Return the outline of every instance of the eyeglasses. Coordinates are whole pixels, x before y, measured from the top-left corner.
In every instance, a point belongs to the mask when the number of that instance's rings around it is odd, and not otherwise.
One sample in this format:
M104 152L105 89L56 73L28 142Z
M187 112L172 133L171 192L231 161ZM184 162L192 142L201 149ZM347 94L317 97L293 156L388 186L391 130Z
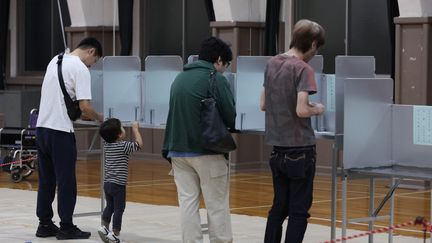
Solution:
M231 62L229 61L227 62L224 63L224 64L226 67L227 69L231 64Z

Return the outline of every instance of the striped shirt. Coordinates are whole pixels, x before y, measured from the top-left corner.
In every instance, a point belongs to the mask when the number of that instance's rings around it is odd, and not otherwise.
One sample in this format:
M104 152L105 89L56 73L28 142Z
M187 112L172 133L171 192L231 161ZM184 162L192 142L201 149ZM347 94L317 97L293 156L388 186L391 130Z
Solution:
M140 148L137 142L121 141L117 141L113 143L108 143L104 142L105 159L105 163L104 167L105 171L105 175L104 182L109 182L114 183L120 185L126 185L128 176L128 161L131 153L136 151Z

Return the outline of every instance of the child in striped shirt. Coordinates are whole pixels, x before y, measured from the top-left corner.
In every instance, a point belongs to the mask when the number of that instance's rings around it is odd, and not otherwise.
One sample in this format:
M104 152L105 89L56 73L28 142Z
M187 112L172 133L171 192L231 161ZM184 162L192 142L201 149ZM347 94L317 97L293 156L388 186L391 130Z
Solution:
M125 208L126 200L126 186L128 175L128 161L131 153L136 151L142 147L143 143L141 135L139 131L139 126L138 122L132 122L132 133L134 138L134 142L125 141L125 131L119 119L112 118L103 122L100 127L99 132L100 136L104 139L104 157L105 161L104 168L105 175L104 180L104 191L107 204L102 215L102 225L98 231L99 235L104 242L120 243L119 235L121 230L122 216ZM109 231L109 225L111 221L111 216L113 222L112 231Z

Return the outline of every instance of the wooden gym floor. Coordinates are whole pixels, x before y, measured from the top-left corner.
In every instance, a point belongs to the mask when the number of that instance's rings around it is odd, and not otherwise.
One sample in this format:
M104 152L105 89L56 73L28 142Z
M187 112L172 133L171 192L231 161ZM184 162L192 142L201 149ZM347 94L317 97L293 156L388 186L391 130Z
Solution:
M127 201L150 204L178 206L176 188L172 177L168 175L171 165L167 162L153 162L134 158L130 163L130 169L129 182L127 188ZM252 171L239 171L231 173L231 180L230 203L232 213L266 217L272 203L273 194L271 174L269 170L263 169ZM412 220L417 216L425 216L429 221L430 209L430 190L424 189L403 189L397 188L395 196L395 224L402 223ZM314 183L314 199L311 214L310 223L330 226L331 198L331 176L317 174ZM100 160L78 160L77 165L78 191L79 196L100 197ZM348 218L367 217L369 195L368 180L350 180L348 184ZM37 191L37 171L28 178L18 183L11 182L9 173L0 172L0 187L5 188ZM376 197L375 206L380 203L388 189L389 180L379 180L376 184ZM401 230L397 230L396 234L419 237L423 236L421 228L417 227L406 227ZM338 199L337 209L338 226L340 226L341 212L341 191L340 178L338 178ZM350 228L362 230L367 230L367 226L363 224L350 224ZM387 204L379 215L389 212ZM388 223L380 221L375 224L385 227Z

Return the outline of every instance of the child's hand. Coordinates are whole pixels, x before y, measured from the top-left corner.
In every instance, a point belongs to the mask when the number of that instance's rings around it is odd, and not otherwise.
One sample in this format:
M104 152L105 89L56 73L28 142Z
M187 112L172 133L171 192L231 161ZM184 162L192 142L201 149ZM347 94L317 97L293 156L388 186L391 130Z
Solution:
M137 121L133 121L135 122L131 122L133 123L131 124L133 129L138 129L139 127L139 123Z
M131 123L133 136L134 136L135 140L138 144L141 149L143 145L143 141L139 130L139 123L136 121L135 121Z

